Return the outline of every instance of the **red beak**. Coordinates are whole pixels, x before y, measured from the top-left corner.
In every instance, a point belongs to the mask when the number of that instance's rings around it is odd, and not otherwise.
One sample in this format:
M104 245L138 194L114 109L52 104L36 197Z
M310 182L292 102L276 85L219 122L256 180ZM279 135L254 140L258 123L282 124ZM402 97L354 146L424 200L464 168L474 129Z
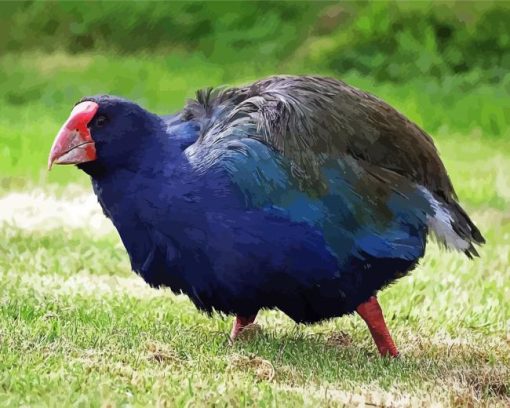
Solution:
M91 101L85 101L75 106L68 119L62 127L54 140L49 156L48 163L48 169L50 170L53 164L77 164L92 161L96 159L96 151L94 142L87 126L94 116L98 109L99 105Z

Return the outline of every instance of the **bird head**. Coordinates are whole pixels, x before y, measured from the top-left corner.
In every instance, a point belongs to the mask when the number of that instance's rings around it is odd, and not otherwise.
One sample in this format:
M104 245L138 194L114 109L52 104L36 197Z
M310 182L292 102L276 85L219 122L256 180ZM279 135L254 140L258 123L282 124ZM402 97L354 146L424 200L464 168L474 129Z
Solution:
M157 116L145 110L133 102L117 97L107 95L88 97L82 99L76 104L67 120L60 129L53 143L48 160L48 169L54 164L76 164L87 172L87 167L98 166L109 168L122 165L129 162L133 162L144 144L144 139L154 131L154 127L160 122Z

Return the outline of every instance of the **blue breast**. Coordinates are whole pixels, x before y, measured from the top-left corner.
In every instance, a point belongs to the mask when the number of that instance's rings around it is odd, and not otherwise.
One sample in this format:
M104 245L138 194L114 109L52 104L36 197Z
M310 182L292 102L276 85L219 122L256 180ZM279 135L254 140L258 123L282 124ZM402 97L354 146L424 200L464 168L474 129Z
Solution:
M351 312L376 291L412 269L424 252L425 246L427 203L418 190L404 196L395 192L386 194L383 211L355 188L363 175L341 161L325 163L321 170L327 183L327 193L321 196L307 194L292 173L292 165L259 142L253 140L242 146L234 144L215 161L213 167L199 174L186 156L181 156L172 165L148 176L140 174L113 175L98 191L98 196L114 222L130 255L133 267L147 282L155 286L165 285L177 292L185 292L201 310L251 315L261 308L279 308L296 321L313 322ZM114 185L123 185L122 192L108 197L102 192L115 190Z

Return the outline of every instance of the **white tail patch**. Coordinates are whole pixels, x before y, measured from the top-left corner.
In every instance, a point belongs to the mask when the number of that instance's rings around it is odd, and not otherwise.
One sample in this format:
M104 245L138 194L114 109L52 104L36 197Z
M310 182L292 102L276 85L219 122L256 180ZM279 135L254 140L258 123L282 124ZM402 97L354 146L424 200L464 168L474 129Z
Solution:
M448 209L444 205L434 198L430 191L420 185L420 189L423 191L433 210L434 215L427 218L429 230L433 232L436 238L439 242L443 243L449 248L461 251L465 251L470 247L470 243L460 237L454 230L452 226L453 220Z

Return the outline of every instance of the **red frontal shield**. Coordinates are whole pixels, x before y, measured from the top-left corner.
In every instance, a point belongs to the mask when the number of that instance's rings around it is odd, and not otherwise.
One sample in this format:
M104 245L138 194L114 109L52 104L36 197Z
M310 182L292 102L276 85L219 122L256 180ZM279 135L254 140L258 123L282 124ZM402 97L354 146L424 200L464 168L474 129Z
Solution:
M87 126L94 116L99 107L97 103L90 101L86 101L80 103L75 106L67 120L58 133L54 141L49 155L48 164L48 169L51 169L53 163L58 164L77 164L92 161L96 159L96 151L93 139Z

